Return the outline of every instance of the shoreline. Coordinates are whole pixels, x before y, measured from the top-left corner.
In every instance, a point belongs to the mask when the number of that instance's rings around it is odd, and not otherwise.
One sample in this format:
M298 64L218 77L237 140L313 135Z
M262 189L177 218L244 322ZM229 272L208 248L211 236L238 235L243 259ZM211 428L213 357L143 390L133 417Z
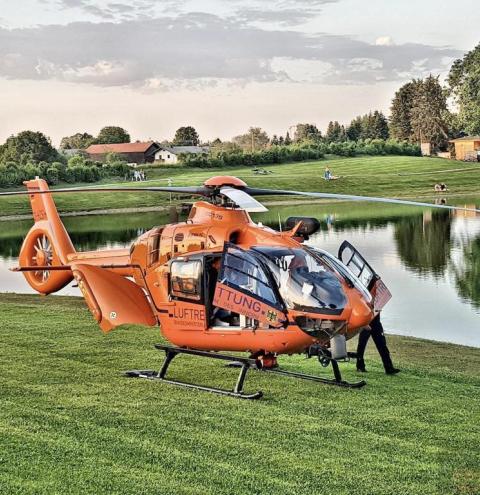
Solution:
M173 206L181 206L177 203L146 207L116 208L85 210L71 211L63 212L59 212L60 217L69 217L88 216L138 213L157 212L167 212ZM304 198L300 197L297 199L267 201L261 202L266 206L296 206L300 203L313 204L333 204L341 202L354 202L349 200L322 199ZM29 212L24 214L10 215L0 215L0 222L4 222L22 220L28 220L33 217ZM405 196L397 195L392 197L396 199L415 200L424 200L431 199L431 195L425 196ZM472 196L471 192L467 193L457 194L451 197L459 198ZM448 195L443 195L442 198L448 198ZM439 195L434 197L441 197Z

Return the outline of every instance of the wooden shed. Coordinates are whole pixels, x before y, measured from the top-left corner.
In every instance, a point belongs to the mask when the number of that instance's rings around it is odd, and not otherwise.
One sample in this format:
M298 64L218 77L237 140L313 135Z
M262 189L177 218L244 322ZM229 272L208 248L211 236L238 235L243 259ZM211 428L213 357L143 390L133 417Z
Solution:
M480 136L468 136L460 138L449 141L455 145L455 155L457 160L468 161L478 161L480 154Z

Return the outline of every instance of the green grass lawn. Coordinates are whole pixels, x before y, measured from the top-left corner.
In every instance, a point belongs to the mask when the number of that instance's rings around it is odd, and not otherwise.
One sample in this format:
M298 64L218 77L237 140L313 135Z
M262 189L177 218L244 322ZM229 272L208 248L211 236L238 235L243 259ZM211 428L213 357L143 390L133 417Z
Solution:
M119 372L124 369L157 367L162 355L151 346L159 341L158 330L129 327L103 337L80 298L0 295L0 494L331 494L380 495L480 494L480 350L393 336L389 338L395 363L404 371L393 377L383 374L378 356L371 347L367 358L367 386L360 390L348 390L253 372L247 381L247 391L261 389L266 393L262 401L248 402L153 382L123 378ZM221 363L181 356L170 368L174 378L227 387L231 385L237 371L224 368ZM297 357L280 359L286 367L300 371L325 373L315 361ZM341 367L347 379L357 379L353 364L345 364Z
M251 186L260 187L395 197L422 198L431 202L436 196L432 189L436 182L446 182L450 191L448 195L454 196L478 193L478 185L480 177L480 165L436 158L393 156L376 156L372 157L340 158L330 158L314 162L291 163L264 167L274 172L272 175L254 176L251 167L234 167L226 169L198 169L182 167L161 167L148 169L149 182L142 185L166 185L166 177L172 177L174 186L199 185L206 179L215 175L234 175L243 179ZM78 193L70 195L57 195L56 200L60 211L85 211L99 209L145 207L167 205L169 200L167 194L119 193ZM0 215L24 214L30 212L27 197L0 198ZM324 169L328 163L334 174L342 176L339 180L326 182L323 178ZM117 182L126 185L141 185L130 182L125 183ZM311 202L311 198L304 201Z

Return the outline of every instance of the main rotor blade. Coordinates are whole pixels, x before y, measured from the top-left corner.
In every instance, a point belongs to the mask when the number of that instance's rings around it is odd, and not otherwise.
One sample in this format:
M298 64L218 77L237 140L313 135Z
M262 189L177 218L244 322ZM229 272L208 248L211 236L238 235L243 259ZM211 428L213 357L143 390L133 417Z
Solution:
M222 187L220 190L220 194L224 195L234 202L238 206L248 212L265 212L269 210L266 207L252 197L246 192L240 189L229 187Z
M364 201L381 203L398 204L434 208L438 208L452 210L466 211L480 213L480 209L459 207L446 205L440 205L429 203L389 198L364 196L344 194L317 192L311 192L284 190L277 190L250 188L246 188L245 192L254 196L272 196L280 195L301 196L305 196L317 198L332 199L342 199L356 201Z
M0 196L9 196L22 195L60 193L92 192L163 192L198 195L208 196L209 194L205 187L163 187L94 187L72 188L53 189L45 190L28 190L4 192L0 192Z

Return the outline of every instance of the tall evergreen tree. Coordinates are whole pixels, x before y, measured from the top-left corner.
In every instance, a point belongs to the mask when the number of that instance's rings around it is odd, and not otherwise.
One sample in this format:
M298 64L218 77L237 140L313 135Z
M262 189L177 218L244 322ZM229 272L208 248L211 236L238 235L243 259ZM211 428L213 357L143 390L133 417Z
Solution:
M391 104L390 127L391 136L400 141L414 141L414 135L411 123L411 110L413 106L416 91L417 81L413 80L405 84L396 92Z
M424 80L419 82L417 85L411 110L411 123L413 134L417 142L430 142L434 144L438 144L449 138L446 121L446 117L448 113L446 94L439 82L438 78L431 75Z
M289 132L287 131L284 142L285 145L289 145L293 143L292 142Z
M338 142L346 140L345 128L340 125L338 121L330 121L328 125L326 134L325 138L327 142Z
M389 138L389 128L387 119L383 113L376 110L373 114L372 124L372 128L374 139L384 139L384 140Z
M353 141L357 141L362 138L362 117L358 116L350 122L349 126L347 126L346 132L346 136L348 140Z

